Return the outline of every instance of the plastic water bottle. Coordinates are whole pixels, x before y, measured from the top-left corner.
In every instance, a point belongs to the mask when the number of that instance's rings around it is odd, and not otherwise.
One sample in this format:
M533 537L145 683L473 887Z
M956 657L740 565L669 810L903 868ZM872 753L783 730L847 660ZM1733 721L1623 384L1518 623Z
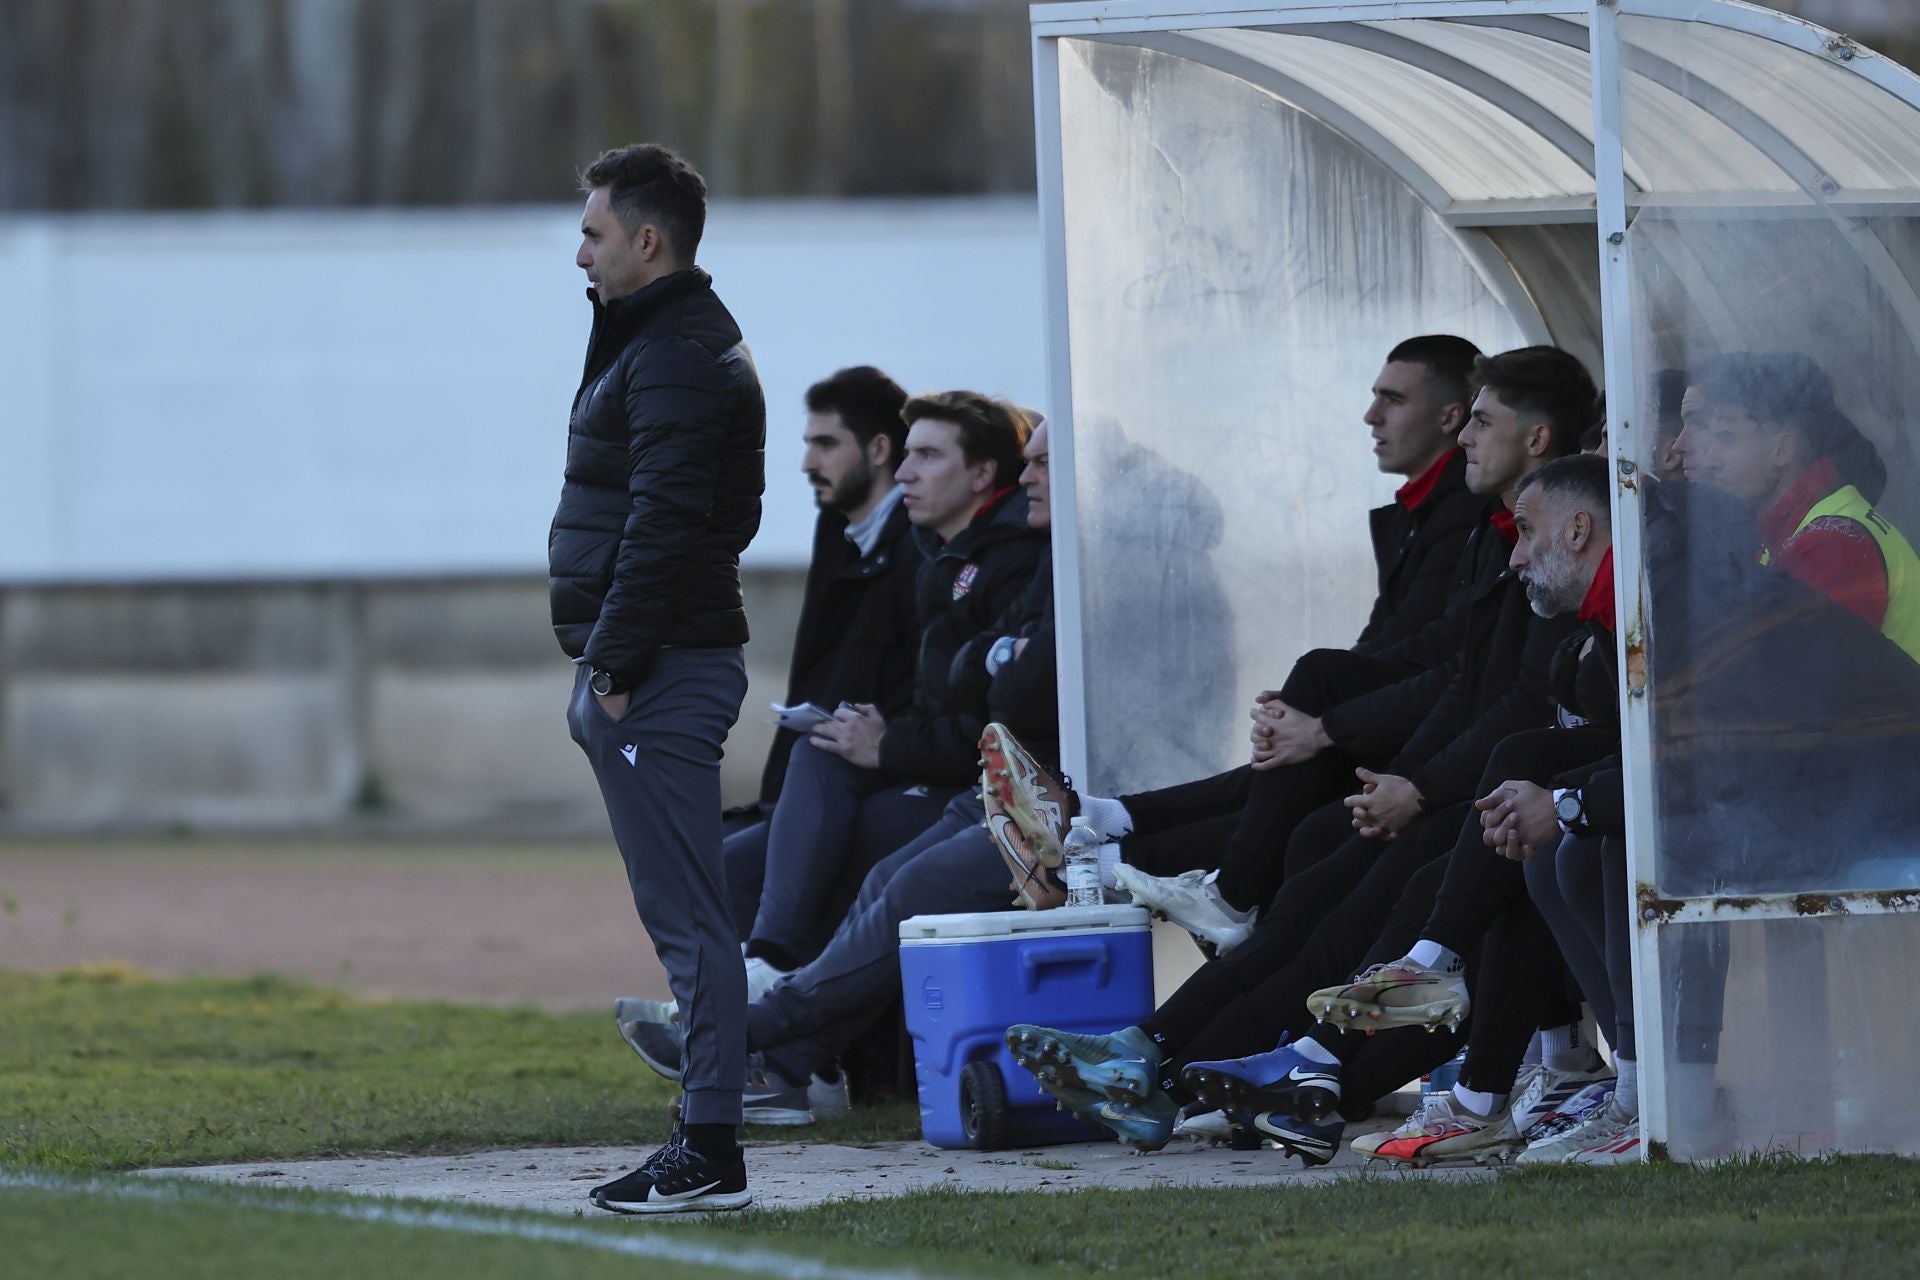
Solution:
M1435 1094L1450 1093L1458 1081L1466 1059L1466 1050L1462 1049L1455 1057L1435 1068L1421 1080L1421 1092L1423 1097Z
M1099 850L1106 842L1084 817L1074 817L1064 844L1063 877L1067 891L1066 907L1098 906L1103 903L1099 870Z

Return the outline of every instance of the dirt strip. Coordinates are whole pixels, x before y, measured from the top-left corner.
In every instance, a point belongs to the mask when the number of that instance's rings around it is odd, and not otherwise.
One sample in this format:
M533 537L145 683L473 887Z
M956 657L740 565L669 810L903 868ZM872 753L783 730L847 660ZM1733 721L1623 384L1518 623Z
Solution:
M616 995L664 998L666 981L637 917L615 849L581 844L533 845L194 840L181 842L0 844L0 969L47 972L94 964L125 963L157 975L245 975L265 971L299 975L359 994L537 1006L553 1010L609 1008Z

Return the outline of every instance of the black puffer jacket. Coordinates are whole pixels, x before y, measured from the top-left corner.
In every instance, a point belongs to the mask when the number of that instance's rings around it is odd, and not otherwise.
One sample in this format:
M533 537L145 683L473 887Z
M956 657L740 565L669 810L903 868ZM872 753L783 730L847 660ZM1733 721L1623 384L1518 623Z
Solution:
M912 709L890 720L880 743L880 769L888 778L899 782L968 784L978 778L978 738L985 725L986 707L966 690L955 690L950 678L955 658L971 639L994 626L1029 582L1048 546L1045 534L1028 528L1026 494L1016 488L1002 495L959 534L943 545L926 529L914 531L929 562L921 569L918 586L922 624L917 682Z
M1573 617L1541 618L1533 613L1519 578L1505 567L1510 544L1488 523L1478 528L1469 546L1480 567L1480 577L1464 615L1460 646L1453 660L1330 712L1322 718L1330 737L1362 758L1383 756L1392 739L1408 731L1386 772L1409 778L1420 791L1427 812L1474 798L1473 791L1494 746L1508 734L1550 723L1549 670L1555 650L1576 625ZM1364 749L1353 745L1356 738L1368 741ZM1363 706L1371 715L1355 714Z
M918 574L926 559L903 505L897 500L870 555L862 556L846 536L847 521L835 512L821 512L817 524L785 699L789 706L810 701L830 711L840 701L873 704L890 720L908 708L912 703L921 626L917 593ZM777 729L762 780L761 804L769 807L777 800L797 732Z
M1395 501L1369 512L1369 527L1377 572L1377 596L1368 621L1352 650L1362 654L1375 654L1406 639L1443 615L1455 593L1457 567L1466 543L1486 507L1486 501L1466 488L1464 451L1454 449L1432 490L1411 511Z
M756 370L736 322L713 292L710 276L696 268L671 275L607 306L594 299L594 321L583 378L573 404L563 487L549 535L550 612L563 651L613 673L620 688L639 682L660 647L723 648L745 644L748 634L738 560L759 526L766 410Z

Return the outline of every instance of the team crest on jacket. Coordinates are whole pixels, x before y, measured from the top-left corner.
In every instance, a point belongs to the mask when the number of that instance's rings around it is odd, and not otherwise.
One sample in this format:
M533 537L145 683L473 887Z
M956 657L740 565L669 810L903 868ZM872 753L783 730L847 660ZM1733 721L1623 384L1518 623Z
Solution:
M969 594L978 574L978 565L974 563L967 563L961 569L954 580L952 588L952 599L957 602Z

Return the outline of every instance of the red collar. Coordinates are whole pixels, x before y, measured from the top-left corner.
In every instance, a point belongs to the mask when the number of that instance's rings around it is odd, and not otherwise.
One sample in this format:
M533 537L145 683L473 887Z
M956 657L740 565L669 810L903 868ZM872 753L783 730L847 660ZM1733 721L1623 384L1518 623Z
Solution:
M1616 614L1613 584L1613 552L1610 546L1598 567L1577 615L1580 621L1598 622L1610 634L1616 632Z
M1504 538L1510 547L1517 543L1517 533L1514 514L1502 504L1491 514L1490 523Z
M977 522L992 508L1017 487L1016 485L1009 485L992 492L976 510L968 523Z
M1453 458L1456 450L1449 449L1419 476L1410 480L1396 491L1394 500L1409 512L1418 508L1430 495Z
M1793 483L1785 493L1760 514L1756 521L1756 528L1764 544L1771 550L1777 550L1794 535L1809 510L1817 503L1841 487L1841 482L1834 464L1828 457L1822 456L1814 462Z

